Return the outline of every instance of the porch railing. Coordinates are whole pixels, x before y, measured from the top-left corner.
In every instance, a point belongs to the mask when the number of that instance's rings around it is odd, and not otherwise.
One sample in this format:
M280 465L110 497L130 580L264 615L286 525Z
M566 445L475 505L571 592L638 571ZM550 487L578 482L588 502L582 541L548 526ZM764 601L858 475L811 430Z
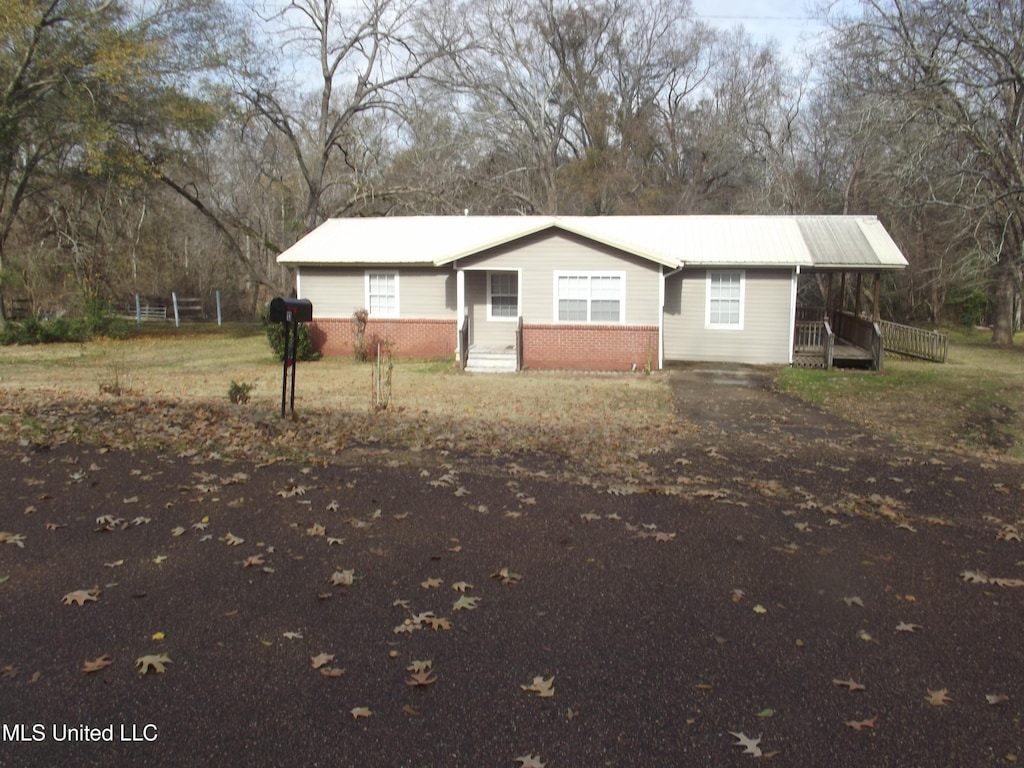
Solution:
M469 352L470 324L470 319L467 311L461 319L459 330L459 348L460 366L463 370L467 367Z
M828 321L824 319L812 320L804 320L798 319L795 324L793 365L797 367L822 368L828 370L832 367L835 336Z
M936 362L945 362L948 354L949 335L933 331L925 330L888 321L880 321L881 334L885 351Z

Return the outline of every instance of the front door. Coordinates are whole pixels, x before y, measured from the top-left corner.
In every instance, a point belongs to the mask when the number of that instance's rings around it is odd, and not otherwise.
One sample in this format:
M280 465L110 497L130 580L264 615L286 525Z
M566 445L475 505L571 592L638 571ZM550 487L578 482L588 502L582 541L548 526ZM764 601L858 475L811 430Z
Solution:
M467 301L471 308L471 344L477 347L496 350L514 349L517 324L520 313L519 274L518 270L497 270L492 271L468 273L466 281L467 289Z

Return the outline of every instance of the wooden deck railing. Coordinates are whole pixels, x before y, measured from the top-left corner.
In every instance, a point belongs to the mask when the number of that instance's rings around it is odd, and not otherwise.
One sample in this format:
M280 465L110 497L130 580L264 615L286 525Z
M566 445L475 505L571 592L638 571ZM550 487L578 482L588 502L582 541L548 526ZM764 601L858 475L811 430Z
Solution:
M468 311L462 316L459 331L459 346L460 366L463 370L467 367L469 352L470 324Z
M936 362L946 362L950 337L946 334L925 330L888 321L880 321L881 332L885 351Z
M827 370L831 369L832 365L835 336L827 320L796 320L795 327L793 365L797 367L823 368Z

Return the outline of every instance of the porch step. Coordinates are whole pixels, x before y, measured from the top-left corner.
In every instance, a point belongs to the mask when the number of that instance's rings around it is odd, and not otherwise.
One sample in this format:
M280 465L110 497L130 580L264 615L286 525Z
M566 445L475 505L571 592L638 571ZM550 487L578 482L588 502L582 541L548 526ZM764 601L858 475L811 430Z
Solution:
M467 372L488 373L496 373L515 372L517 367L517 355L514 349L495 350L491 349L477 349L470 347L466 368Z

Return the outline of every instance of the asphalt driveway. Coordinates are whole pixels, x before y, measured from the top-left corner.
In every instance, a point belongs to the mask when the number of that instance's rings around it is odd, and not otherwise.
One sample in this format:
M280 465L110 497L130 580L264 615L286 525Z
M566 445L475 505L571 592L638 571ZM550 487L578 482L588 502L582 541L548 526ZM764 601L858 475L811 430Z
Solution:
M1018 535L1024 479L1019 465L983 458L918 453L895 447L766 390L757 373L694 368L674 373L678 416L692 423L673 451L637 459L615 480L533 455L464 457L449 453L364 452L325 466L232 462L201 454L124 452L70 444L0 445L0 638L0 765L32 765L633 766L728 766L766 759L792 766L972 766L1014 764L1024 753L1021 625L1024 547Z

